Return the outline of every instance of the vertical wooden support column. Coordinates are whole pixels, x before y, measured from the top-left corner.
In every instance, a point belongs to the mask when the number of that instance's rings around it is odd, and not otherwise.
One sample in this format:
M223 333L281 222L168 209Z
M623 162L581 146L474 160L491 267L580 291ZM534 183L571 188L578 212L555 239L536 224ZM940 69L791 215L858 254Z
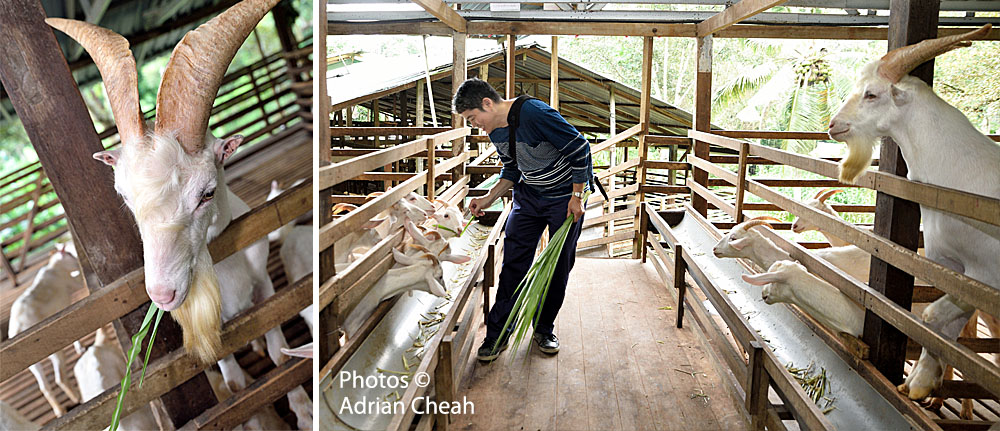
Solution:
M680 244L676 244L674 251L674 287L678 293L678 299L677 303L678 309L675 323L677 328L682 328L684 311L684 301L686 293L686 285L685 281L686 267L686 262L683 257L683 248Z
M646 171L645 162L647 158L648 147L646 141L646 136L649 130L650 114L650 105L652 86L653 37L646 36L643 45L642 80L640 98L640 115L639 122L641 129L638 135L638 151L639 163L637 167L636 183L638 187L635 202L636 213L633 225L635 232L633 243L632 259L640 258L644 250L643 239L639 234L640 217L642 212L642 204L644 200L644 194L642 190L646 177Z
M515 97L515 53L516 49L515 44L516 39L514 35L506 35L507 50L505 54L506 65L505 98L510 99Z
M614 136L616 133L616 100L614 88L609 85L609 136ZM609 165L611 169L617 166L617 157L618 147L616 143L609 149ZM616 198L610 198L604 203L608 214L615 212L615 202ZM608 238L615 234L615 220L608 220L606 229ZM612 192L615 188L617 173L608 177L608 190ZM614 244L610 243L606 245L610 257L614 257L613 252ZM624 150L627 151L627 146Z
M926 0L895 0L891 2L888 50L916 43L922 40L936 37L940 4L936 1ZM907 337L868 309L862 339L870 348L870 362L894 385L902 382ZM879 192L876 198L875 233L911 250L916 250L918 244L920 212L917 204ZM911 309L913 276L872 256L869 285L906 309ZM883 139L880 152L879 171L886 172L905 177L908 170L896 143L889 139ZM911 74L931 84L933 76L933 60L916 68Z
M695 97L694 130L706 132L710 131L711 115L712 71L712 35L696 38L696 78ZM696 193L692 193L692 207L703 216L707 215L707 201ZM709 144L695 140L694 145L694 153L697 157L708 159L710 152ZM707 188L708 184L708 171L692 167L695 182Z
M559 69L558 46L558 36L552 36L550 66L550 104L555 110L559 111Z
M743 142L740 149L738 171L738 175L736 209L736 223L742 223L745 218L743 211L744 204L745 184L747 169L747 160L749 149L749 143Z
M454 32L452 36L453 42L452 93L454 95L458 88L467 78L467 64L466 47L467 35L464 33ZM464 136L452 141L452 146L451 157L459 156L465 151L466 139ZM452 176L452 184L457 183L465 174L465 163L457 166L451 170ZM452 112L452 128L459 128L465 126L465 121L463 117L457 113ZM464 202L459 205L465 206Z
M427 157L426 161L427 179L426 178L427 199L433 201L436 196L436 173L435 169L436 163L436 146L433 140L429 139L427 141Z
M318 111L316 128L319 132L319 151L317 163L321 166L329 165L332 161L330 130L330 117L331 101L328 95L326 75L327 30L327 1L315 1L319 18L315 40L317 56L314 60L314 76L318 81L317 103ZM319 310L318 344L319 348L319 362L322 363L332 357L339 348L337 325L338 318L333 312L333 307L328 307ZM332 211L331 189L317 189L318 197L318 227L332 222ZM334 246L319 252L319 279L320 285L335 274ZM353 114L349 106L347 113L348 125Z
M453 378L453 366L454 362L453 353L454 349L453 328L441 328L441 330L445 330L449 332L442 338L437 351L438 359L434 374L435 390L435 401L440 402L450 403L455 400L456 390L456 383ZM440 412L435 414L435 421L436 429L442 431L448 431L451 417L445 408L443 413ZM455 310L456 313L461 310Z
M53 30L44 23L45 13L38 0L9 0L0 9L0 26L6 38L0 45L0 79L15 109L62 204L70 228L74 234L77 250L90 262L99 285L87 284L93 293L142 265L142 245L132 216L121 210L124 204L113 188L113 170L92 159L92 153L104 150L83 100L57 43ZM202 373L160 397L174 425L184 424L215 403L208 381ZM158 358L182 346L181 328L171 319L163 319L150 358ZM149 306L144 304L115 323L122 346L130 346L130 335L137 332Z
M415 86L416 92L416 105L415 107L416 113L414 121L414 127L424 127L424 105L425 103L424 98L425 86L419 83ZM416 172L424 171L425 167L426 159L416 157ZM432 182L428 182L423 186L424 190L423 194L429 197L432 195ZM427 185L431 183L431 187Z
M751 416L751 430L765 430L764 424L768 400L768 390L770 383L770 379L764 366L764 354L763 347L756 341L751 341L751 349L749 353L749 360L748 369L750 373L748 385L746 387L746 407Z
M483 269L484 279L482 284L483 288L483 308L484 322L487 321L490 307L490 300L489 302L491 288L495 286L496 274L495 275L496 257L496 244L488 244L487 259Z

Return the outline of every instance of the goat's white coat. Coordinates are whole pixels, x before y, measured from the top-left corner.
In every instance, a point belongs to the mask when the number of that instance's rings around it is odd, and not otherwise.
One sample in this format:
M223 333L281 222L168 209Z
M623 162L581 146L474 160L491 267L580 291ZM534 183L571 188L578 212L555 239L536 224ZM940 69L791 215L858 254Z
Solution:
M70 305L72 292L82 286L82 278L73 276L79 273L79 264L76 257L60 248L50 258L46 266L39 270L32 283L14 302L11 307L8 331L8 337L12 338L36 324L64 309ZM65 360L61 349L47 357L53 365L55 382L67 395L72 403L79 403L79 396L72 386L72 381L67 379ZM65 410L60 404L46 379L41 362L30 365L29 369L34 376L43 395L52 408L57 417L65 414ZM74 344L77 351L83 352L77 340Z
M863 331L865 310L833 286L808 272L805 267L794 261L785 260L776 262L768 268L768 272L755 275L742 275L743 280L754 285L765 285L762 291L762 297L767 304L790 303L797 305L819 322L837 332L844 332L859 337Z
M87 349L74 366L73 370L80 387L81 394L84 403L101 394L106 390L120 384L125 373L126 365L124 354L117 346L107 343L108 339L101 328L95 340L95 344ZM125 431L156 430L160 428L155 418L152 408L147 404L125 417L121 419L119 429Z
M853 92L831 121L831 137L847 143L852 155L849 159L869 161L873 144L880 137L890 137L897 143L907 164L909 179L1000 199L1000 146L978 131L961 112L940 98L922 80L908 75L894 84L879 75L876 70L881 61L875 61L864 68ZM921 205L927 258L1000 290L1000 227L926 207ZM947 294L925 310L924 319L932 327L954 340L974 309L973 305L963 303ZM900 388L912 399L922 399L941 383L942 367L938 358L924 349L918 363ZM852 181L867 168L857 168L861 163L845 163L841 173L842 180Z

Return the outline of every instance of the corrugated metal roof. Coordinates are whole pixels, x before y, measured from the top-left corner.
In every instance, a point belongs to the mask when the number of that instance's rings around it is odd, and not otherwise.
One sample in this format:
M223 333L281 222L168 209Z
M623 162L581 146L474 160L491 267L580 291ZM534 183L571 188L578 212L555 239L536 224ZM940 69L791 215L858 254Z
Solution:
M619 131L635 125L639 117L639 103L640 91L565 59L559 58L560 110L572 125L584 128L603 127L606 131L610 112L608 104L612 87L616 94L617 127ZM357 63L350 66L350 73L344 73L342 68L328 73L328 87L333 105L372 100L376 94L385 93L379 98L381 112L396 112L395 99L388 96L417 85L424 85L424 68L422 56L407 57ZM536 43L516 46L519 53L515 69L520 78L545 80L527 85L520 81L520 93L528 90L541 99L548 101L551 53ZM692 114L655 98L651 98L651 119L652 131L657 134L684 135L691 126ZM443 78L435 80L433 85L435 106L440 124L449 124L451 112L451 53L447 52L447 63L441 55L435 57L432 53L430 75L447 74ZM498 48L468 55L469 77L478 77L479 65L489 64L489 80L505 80L504 52Z

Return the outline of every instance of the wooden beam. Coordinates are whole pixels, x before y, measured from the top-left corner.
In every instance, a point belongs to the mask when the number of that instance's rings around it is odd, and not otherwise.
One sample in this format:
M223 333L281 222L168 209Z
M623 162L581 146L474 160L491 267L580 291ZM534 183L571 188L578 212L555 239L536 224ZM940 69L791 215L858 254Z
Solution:
M550 63L550 96L549 103L555 110L559 111L559 68L558 45L558 36L552 36L551 44Z
M700 23L696 24L696 37L702 37L707 36L726 28L743 20L785 2L785 0L742 0Z
M712 62L712 36L696 38L696 74L695 95L694 130L706 132L710 130L711 126ZM711 153L709 143L695 140L695 157L707 159ZM692 207L703 216L707 216L707 201L696 193L692 198ZM696 168L693 172L693 181L705 187L708 183L708 172Z
M890 5L889 50L916 43L922 40L936 37L940 2L932 0L893 0ZM903 333L870 310L866 310L864 330L861 339L870 346L870 362L888 379L895 384L902 383L907 338ZM880 192L876 194L875 233L914 252L918 246L920 215L919 204ZM881 293L904 309L911 309L914 276L872 255L869 283L872 289ZM890 138L882 141L879 159L879 171L906 177L908 169L897 144ZM933 59L912 71L911 75L920 78L930 85L933 78Z
M648 157L648 146L645 141L645 137L649 132L651 102L652 82L653 37L644 37L643 44L640 99L639 138L638 154L639 164L636 175L637 184L643 185L646 180L646 169L643 163ZM645 193L640 186L636 198L636 212L633 226L639 226ZM632 259L640 258L644 250L642 239L637 228L633 242Z
M415 3L421 6L429 13L444 23L449 27L456 32L463 33L467 32L467 21L457 13L447 4L440 0L411 0Z
M467 35L456 31L452 36L453 46L452 79L452 90L451 94L456 94L459 87L467 78L468 68L466 48ZM466 145L465 134L451 141L452 145L451 157L455 157L465 151ZM451 170L453 183L457 183L465 173L465 164L460 164ZM451 119L453 128L465 128L465 118L453 111ZM429 188L434 186L434 184L429 183Z
M508 34L506 37L506 42L505 63L506 69L505 92L505 96L507 99L511 99L515 97L515 62L516 58L515 51L516 37L512 34Z

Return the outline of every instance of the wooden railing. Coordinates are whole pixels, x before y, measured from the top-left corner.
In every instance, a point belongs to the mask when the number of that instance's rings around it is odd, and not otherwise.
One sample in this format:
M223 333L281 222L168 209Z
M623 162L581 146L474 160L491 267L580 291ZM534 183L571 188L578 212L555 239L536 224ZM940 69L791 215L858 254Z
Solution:
M835 161L813 158L712 133L690 131L691 138L739 153L736 173L713 162L714 156L703 158L692 155L687 158L693 168L703 170L719 179L714 183L737 188L735 205L724 200L716 191L702 185L691 183L691 190L738 222L750 208L784 211L795 215L827 232L855 245L879 259L933 285L914 292L914 302L931 302L946 292L994 316L1000 315L1000 291L968 276L958 273L871 232L857 227L836 216L820 211L789 198L773 189L771 185L794 185L745 177L751 159L759 158L833 178L839 174ZM998 352L997 339L986 339L977 343L949 340L923 322L919 317L887 298L884 294L849 276L827 262L808 253L804 247L765 229L763 233L811 272L827 281L853 300L909 337L912 343L926 348L963 372L964 380L959 390L953 384L947 392L953 396L983 394L971 381L995 395L1000 395L1000 369L976 352ZM928 207L1000 226L1000 200L939 186L915 182L883 172L868 171L859 178L856 185L842 185L868 188L912 201ZM896 393L895 387L866 360L867 346L859 340L835 336L808 318L802 319L904 415L916 420L913 404ZM744 204L743 197L747 192L765 200L768 204ZM874 211L870 206L850 206L843 209L858 212ZM752 132L741 132L740 136L749 136ZM975 351L964 344L976 346Z

